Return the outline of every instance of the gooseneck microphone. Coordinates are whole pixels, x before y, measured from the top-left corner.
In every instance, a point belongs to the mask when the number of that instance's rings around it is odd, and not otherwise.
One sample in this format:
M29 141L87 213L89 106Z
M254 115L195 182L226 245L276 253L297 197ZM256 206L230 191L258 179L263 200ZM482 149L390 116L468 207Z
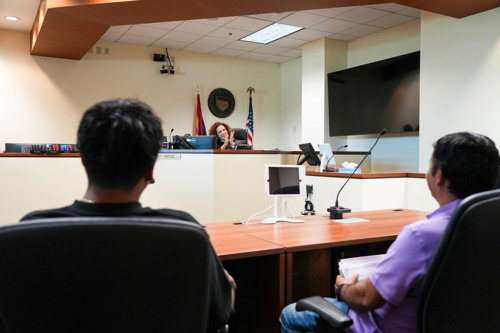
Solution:
M332 156L328 159L327 164L328 166L330 161L334 156L340 149L346 148L348 147L347 143L346 145L340 146L339 149L338 147L336 151L332 153Z
M174 131L174 128L172 128L169 135L169 142L172 142L171 139L172 132Z
M365 155L361 161L350 175L338 192L336 197L335 206L333 206L327 209L328 212L330 212L330 219L342 219L343 217L343 213L346 213L351 212L351 209L340 206L339 207L338 201L339 195L340 193L351 178L361 165L366 158L371 152L379 140L381 136L385 134L387 129L383 128L380 132L375 142L368 152Z

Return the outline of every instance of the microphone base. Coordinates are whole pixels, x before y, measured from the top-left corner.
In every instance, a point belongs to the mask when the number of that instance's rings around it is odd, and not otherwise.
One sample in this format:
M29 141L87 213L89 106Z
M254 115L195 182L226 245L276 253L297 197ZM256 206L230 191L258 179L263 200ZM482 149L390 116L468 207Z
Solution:
M330 219L343 219L343 213L347 213L351 212L351 209L339 206L340 207L335 207L333 206L329 208L328 207L327 211L330 212Z

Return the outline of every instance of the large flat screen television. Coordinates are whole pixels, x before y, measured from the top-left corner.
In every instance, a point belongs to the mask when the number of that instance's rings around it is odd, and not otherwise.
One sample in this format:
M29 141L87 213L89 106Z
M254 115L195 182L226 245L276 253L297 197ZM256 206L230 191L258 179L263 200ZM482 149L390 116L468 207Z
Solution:
M335 72L328 73L329 136L367 135L379 133L382 128L386 128L388 133L407 132L415 132L416 136L419 128L419 88L420 52L411 53Z

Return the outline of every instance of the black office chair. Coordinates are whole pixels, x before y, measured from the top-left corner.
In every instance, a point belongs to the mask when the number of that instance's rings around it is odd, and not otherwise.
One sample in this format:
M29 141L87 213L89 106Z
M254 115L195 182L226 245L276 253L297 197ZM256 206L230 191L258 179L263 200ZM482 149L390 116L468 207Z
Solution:
M473 195L465 199L457 208L453 215L434 256L424 280L419 298L417 313L417 322L420 332L498 332L500 325L500 289L498 285L500 278L500 190L493 190Z
M236 139L240 141L241 143L246 145L247 143L247 132L245 128L232 128L232 129L234 132L234 139Z
M26 222L0 227L0 317L9 332L184 332L207 332L210 296L209 290L210 280L208 272L212 264L209 259L210 245L208 236L201 226L187 222L157 218L59 218Z
M420 332L498 332L500 325L500 289L497 284L500 279L500 190L497 189L476 194L464 199L454 212L433 258L423 282L417 308L417 325ZM317 295L297 301L297 311L310 310L316 312L333 327L344 328L352 325L352 320L344 313Z

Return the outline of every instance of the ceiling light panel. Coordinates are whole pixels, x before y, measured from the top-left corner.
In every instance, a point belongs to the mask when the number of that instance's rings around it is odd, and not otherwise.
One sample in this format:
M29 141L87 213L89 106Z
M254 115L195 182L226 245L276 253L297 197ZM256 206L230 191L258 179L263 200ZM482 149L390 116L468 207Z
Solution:
M242 41L253 42L257 43L266 44L283 37L303 29L302 27L298 27L294 26L277 23L274 23L260 30L241 39Z

